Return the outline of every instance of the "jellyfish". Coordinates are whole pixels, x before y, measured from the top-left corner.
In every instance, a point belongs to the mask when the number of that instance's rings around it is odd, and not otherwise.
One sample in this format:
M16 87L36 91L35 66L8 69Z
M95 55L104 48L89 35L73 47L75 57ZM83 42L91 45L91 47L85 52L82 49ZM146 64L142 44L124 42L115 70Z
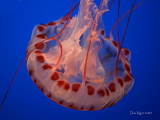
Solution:
M120 44L118 33L118 25L121 20L128 14L129 14L127 25L128 25L129 20L132 10L139 6L141 3L138 6L134 7L134 1L132 7L124 16L119 19L118 15L117 23L113 26L109 38L105 34L105 27L103 23L102 17L104 13L108 12L114 0L112 0L108 6L108 0L101 0L99 8L93 0L82 0L73 8L73 0L72 1L72 6L70 12L63 17L56 21L49 22L46 24L39 24L35 26L32 33L31 38L26 51L26 56L22 63L26 60L27 64L27 68L32 80L41 91L44 94L50 99L55 102L61 105L72 109L88 111L93 111L102 109L107 108L115 104L120 100L129 92L132 87L134 83L134 78L131 73L131 67L130 63L131 53L127 48L123 48L122 45L124 38L122 38L122 42ZM117 42L114 38L112 34L113 29L117 24ZM77 15L71 18L71 14L79 5L79 10ZM126 30L124 34L125 37ZM10 89L11 83L9 87Z

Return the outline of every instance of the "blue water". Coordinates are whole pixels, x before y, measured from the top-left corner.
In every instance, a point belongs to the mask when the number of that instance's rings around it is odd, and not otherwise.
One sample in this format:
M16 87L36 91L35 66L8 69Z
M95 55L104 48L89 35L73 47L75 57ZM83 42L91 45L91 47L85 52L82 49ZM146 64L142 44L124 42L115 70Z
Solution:
M27 71L26 63L24 63L16 77L0 114L0 120L71 120L159 120L160 118L159 110L160 106L160 69L160 42L159 38L160 32L160 6L159 8L160 1L152 1L148 0L141 6L133 11L123 46L129 48L132 54L131 62L132 70L135 80L135 84L129 93L119 102L115 105L109 108L103 110L90 112L79 111L66 108L55 103L46 97L36 86L32 81ZM0 63L0 104L2 101L3 97L12 78L18 66L25 56L25 52L30 38L33 27L37 24L50 22L58 19L70 10L71 0L0 0L0 50L1 56ZM106 28L107 36L111 28L116 21L117 9L117 2L114 3L109 12L106 13L103 17ZM132 1L125 0L121 0L121 4L120 17L132 6ZM122 37L125 26L126 25L127 17L120 23L120 37ZM151 115L144 115L137 114L137 112L150 112ZM136 114L137 115L130 115L130 112L136 112ZM136 5L142 1L140 0L136 0ZM116 39L116 31L113 32ZM79 0L75 0L76 4ZM77 12L76 10L73 14Z

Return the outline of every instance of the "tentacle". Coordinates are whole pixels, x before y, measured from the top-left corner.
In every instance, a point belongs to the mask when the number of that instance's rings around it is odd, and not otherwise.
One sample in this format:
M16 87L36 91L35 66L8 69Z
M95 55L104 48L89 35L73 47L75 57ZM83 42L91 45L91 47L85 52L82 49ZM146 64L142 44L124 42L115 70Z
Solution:
M119 46L118 44L119 48L116 60L114 72L114 80L118 79L117 78L117 66L119 57L121 50L121 49L125 35L127 30L130 19L131 14L134 6L135 0L134 1L132 5L132 6L128 19L127 23L124 34L123 33L123 37L120 45Z
M70 10L66 15L61 18L61 20L65 20L68 19L69 15L70 17L70 12L71 12ZM72 9L73 12L78 6L79 6L80 2L78 2Z
M118 49L120 49L119 38L119 24L117 24L117 39L118 45ZM118 62L117 60L115 66L116 72L114 72L114 79L117 79L117 70ZM117 21L119 21L119 16L120 4L120 0L118 0L118 12Z
M112 0L109 6L107 7L110 8L111 7L114 1L115 0Z
M110 36L108 37L103 36L104 39L109 40L113 40L113 33L112 35L113 31L113 30L118 23L129 13L133 10L137 8L145 2L147 0L145 0L143 1L133 8L128 11L115 23L111 29L110 34Z
M98 15L97 13L95 20L93 24L93 28L92 29L90 39L89 38L89 43L86 56L85 63L83 76L83 80L82 84L85 84L86 75L86 71L88 58L90 48L93 35L93 33L96 27L97 20L98 18L97 19ZM103 5L104 0L102 0L99 8L99 12L100 12ZM105 11L104 10L104 12L105 12Z

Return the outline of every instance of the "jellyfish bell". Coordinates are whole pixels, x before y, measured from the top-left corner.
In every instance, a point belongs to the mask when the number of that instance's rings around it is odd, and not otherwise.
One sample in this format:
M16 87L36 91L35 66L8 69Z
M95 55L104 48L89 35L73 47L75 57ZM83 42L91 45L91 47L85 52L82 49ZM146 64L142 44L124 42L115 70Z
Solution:
M55 102L66 107L79 110L90 111L103 109L111 106L115 104L133 87L134 79L131 73L131 69L129 61L131 56L130 51L126 48L122 48L119 42L114 40L112 34L112 30L109 38L105 36L105 28L103 24L102 15L109 10L110 6L108 6L108 0L102 0L99 9L93 0L81 0L80 3L75 6L67 15L56 21L45 24L40 24L35 26L32 33L31 39L27 48L26 54L27 68L30 75L33 81L42 92L49 98ZM79 5L79 10L78 15L70 18L71 12ZM133 10L133 5L129 12L129 13ZM121 21L117 21L116 25L117 24ZM73 7L73 0L72 5Z
M45 39L53 37L60 32L65 24L61 24L61 19L57 21L49 23L45 25L39 25L34 28L30 43L27 49L29 51L33 50L38 43L42 44L31 53L27 59L27 68L29 72L32 79L41 91L52 100L64 106L71 108L82 110L98 110L111 105L114 104L121 99L126 92L132 87L133 83L133 78L130 73L130 68L129 59L126 58L131 54L125 55L123 52L123 50L118 62L117 79L114 79L114 68L118 51L118 43L111 39L104 39L102 32L105 29L103 25L102 16L104 12L108 11L108 0L103 0L99 9L93 1L87 0L81 0L79 12L77 16L73 17L69 21L67 25L61 34L56 38L60 43L59 45L57 41L46 41L43 45L41 42ZM58 60L61 53L62 53L61 58L58 65L56 65ZM61 43L62 49L59 48ZM63 20L63 23L67 21ZM125 67L126 64L127 70ZM126 49L128 52L130 51Z

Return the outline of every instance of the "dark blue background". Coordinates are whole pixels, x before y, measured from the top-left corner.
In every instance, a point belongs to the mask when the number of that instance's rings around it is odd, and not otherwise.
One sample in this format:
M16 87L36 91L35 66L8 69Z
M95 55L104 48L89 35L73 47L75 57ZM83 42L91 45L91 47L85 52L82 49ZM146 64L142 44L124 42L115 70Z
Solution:
M0 120L66 120L64 119L71 120L120 120L159 120L160 118L159 110L160 106L160 57L160 41L159 37L160 33L160 13L159 0L148 0L141 6L133 11L127 33L123 45L131 50L132 54L131 62L132 70L135 80L135 84L129 93L119 102L115 105L109 108L103 110L90 112L79 111L66 108L55 103L42 94L41 92L32 81L27 71L26 63L24 63L16 77L0 114ZM71 0L0 0L0 71L0 104L2 101L3 97L12 78L18 66L25 56L25 52L34 26L40 23L45 23L59 19L63 15L70 10ZM107 34L108 35L111 28L116 21L117 17L117 0L116 0L110 10L103 17ZM132 1L128 0L121 0L121 4L120 17L132 6ZM130 115L130 111L152 112L152 115ZM125 27L127 18L127 17L120 23L120 30L121 38ZM136 0L136 5L142 1L140 0ZM116 32L115 30L114 35L116 40ZM79 0L75 0L76 4Z

